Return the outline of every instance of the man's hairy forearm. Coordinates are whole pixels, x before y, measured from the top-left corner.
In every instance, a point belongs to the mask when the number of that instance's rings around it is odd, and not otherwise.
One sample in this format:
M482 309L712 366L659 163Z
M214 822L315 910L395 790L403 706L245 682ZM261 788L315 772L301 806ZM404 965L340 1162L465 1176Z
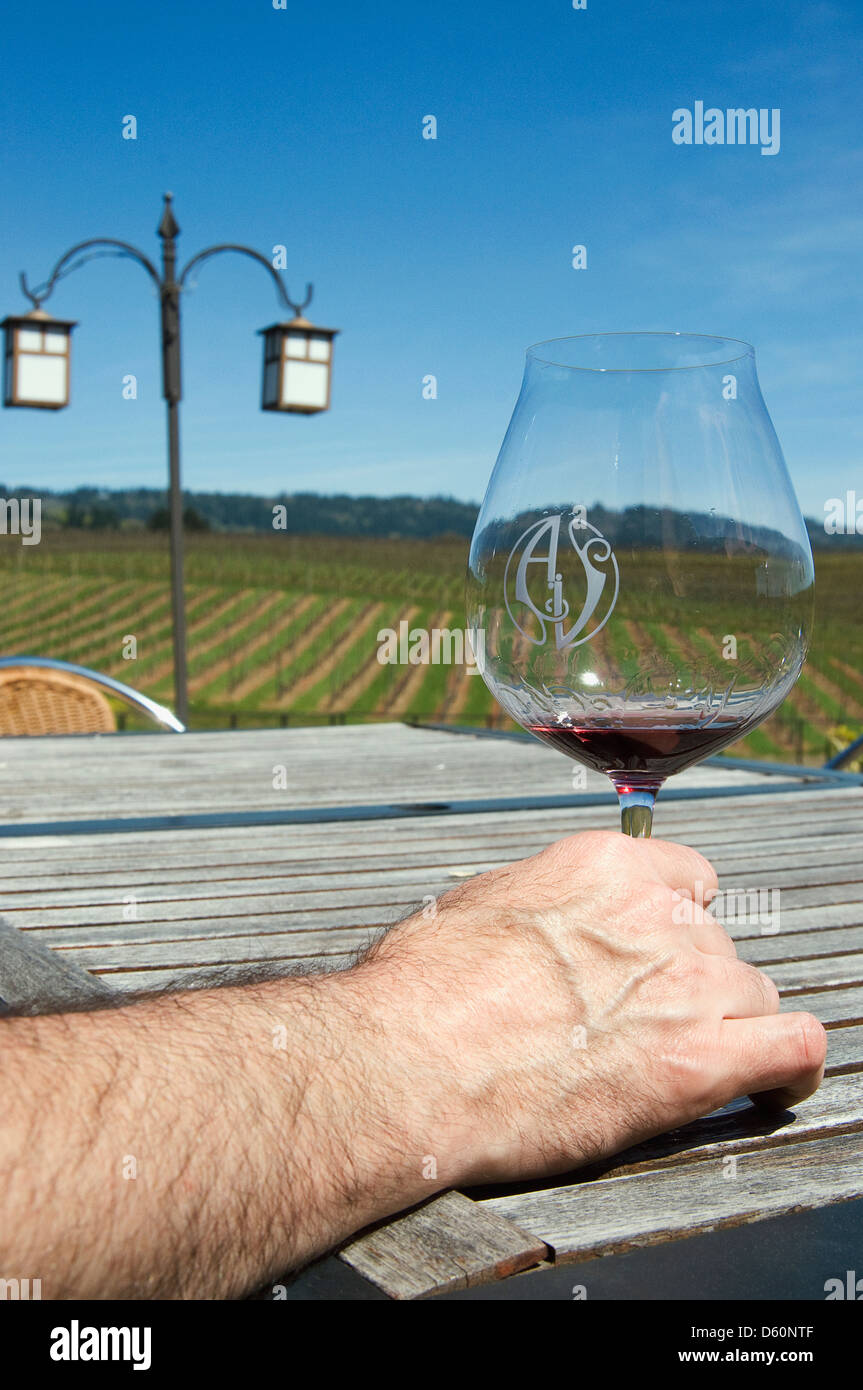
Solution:
M738 960L731 939L703 908L680 921L679 905L717 882L712 868L695 850L596 831L570 838L523 862L479 876L438 900L436 913L415 915L381 938L360 965L341 973L167 997L109 1012L0 1022L4 1122L0 1136L0 1263L6 1276L41 1279L45 1296L238 1296L273 1279L374 1221L418 1202L440 1188L559 1173L679 1126L748 1093L788 1106L811 1094L824 1074L825 1031L811 1014L779 1013L779 991L758 969Z
M405 1074L379 1005L373 963L339 974L164 996L113 1010L3 1021L0 1032L4 1119L0 1136L0 1260L5 1274L41 1279L44 1297L229 1297L242 1295L337 1243L364 1225L432 1194L440 1184L423 1176L423 1124L416 1122L414 1096L422 1080Z

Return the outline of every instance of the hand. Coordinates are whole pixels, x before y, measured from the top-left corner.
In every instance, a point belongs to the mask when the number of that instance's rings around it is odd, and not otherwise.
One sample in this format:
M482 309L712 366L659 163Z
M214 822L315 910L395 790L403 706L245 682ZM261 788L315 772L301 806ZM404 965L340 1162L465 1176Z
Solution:
M778 990L765 974L740 960L726 931L695 900L681 912L681 899L716 893L716 874L701 854L677 844L593 831L563 840L528 860L477 877L439 900L434 917L413 916L382 939L353 974L374 1017L391 1097L400 1093L399 1117L406 1143L435 1158L444 1184L502 1180L558 1173L680 1125L747 1093L767 1093L777 1104L804 1098L820 1085L826 1050L825 1030L809 1013L779 1013Z
M559 1172L685 1122L749 1091L800 1099L816 1088L823 1070L825 1032L810 1014L777 1014L777 990L759 971L738 961L726 933L696 901L696 882L714 888L713 870L696 852L671 844L596 832L572 837L523 862L476 878L440 900L435 916L415 915L386 935L354 969L153 998L91 1013L5 1019L0 1023L4 1121L0 1129L0 1266L50 1271L50 1297L237 1297L337 1244L349 1235L446 1187ZM127 1183L123 1166L133 1156L142 1178Z

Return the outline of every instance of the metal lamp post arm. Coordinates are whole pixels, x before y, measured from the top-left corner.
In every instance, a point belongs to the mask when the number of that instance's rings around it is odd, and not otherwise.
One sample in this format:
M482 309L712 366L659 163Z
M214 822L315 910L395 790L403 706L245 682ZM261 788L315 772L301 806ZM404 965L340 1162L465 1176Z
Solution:
M56 263L47 280L33 292L28 288L26 274L22 271L19 276L19 281L23 294L33 303L34 309L38 309L43 301L50 297L58 280L71 269L76 268L68 264L78 255L89 250L99 248L113 251L120 255L137 261L146 271L158 289L161 285L161 279L157 269L145 254L131 244L114 239L94 238L77 244L65 253Z
M313 293L313 285L306 284L306 297L302 304L295 304L290 298L281 276L269 260L257 251L239 244L219 244L198 253L190 259L179 276L178 285L182 290L188 275L194 267L222 252L236 252L249 257L261 264L269 273L275 284L281 303L298 315L310 304Z
M313 287L308 283L303 304L295 304L271 261L258 252L244 245L228 243L212 246L192 257L177 277L176 270L176 243L180 230L172 208L172 194L166 193L163 198L162 217L156 231L162 243L162 266L161 273L145 254L129 243L115 239L95 238L76 244L58 260L46 282L31 292L23 271L20 276L21 290L36 310L52 293L58 280L76 268L76 257L84 256L78 265L101 254L115 254L136 260L149 275L157 291L160 307L162 370L162 392L167 409L170 512L170 542L175 696L179 722L188 723L188 691L185 613L183 595L183 507L180 474L179 408L182 396L181 349L181 299L190 272L210 258L224 252L240 253L264 266L275 285L280 303L299 317L312 300Z
M162 221L157 232L163 239L163 275L144 253L132 244L112 238L92 238L78 243L63 254L53 268L47 281L31 292L24 273L19 274L21 289L37 311L53 291L59 279L76 267L76 257L84 257L80 264L101 254L114 254L137 261L149 275L159 296L162 332L163 392L168 405L169 460L171 529L170 536L175 693L180 726L188 722L188 697L182 551L182 502L179 478L179 440L177 408L180 396L179 288L174 279L175 237L179 229L171 211L171 195L165 195Z

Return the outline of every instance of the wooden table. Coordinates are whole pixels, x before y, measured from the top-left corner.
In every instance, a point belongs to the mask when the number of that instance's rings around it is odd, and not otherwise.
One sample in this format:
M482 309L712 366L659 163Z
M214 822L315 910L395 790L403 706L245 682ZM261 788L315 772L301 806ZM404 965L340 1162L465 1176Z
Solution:
M469 875L525 855L578 828L617 825L616 807L603 778L590 774L576 793L568 760L533 741L390 724L313 730L3 740L0 746L2 915L121 991L209 983L256 962L342 965L377 932ZM681 776L661 794L656 831L702 850L717 865L722 889L781 889L781 931L766 934L757 923L734 923L740 956L770 970L788 1008L812 1010L829 1029L828 1074L818 1094L787 1115L767 1119L746 1103L560 1180L468 1194L449 1193L356 1239L338 1255L339 1267L394 1298L426 1297L539 1270L863 1196L863 898L861 777L778 768L765 771L718 760ZM722 1180L732 1156L737 1159L734 1181Z

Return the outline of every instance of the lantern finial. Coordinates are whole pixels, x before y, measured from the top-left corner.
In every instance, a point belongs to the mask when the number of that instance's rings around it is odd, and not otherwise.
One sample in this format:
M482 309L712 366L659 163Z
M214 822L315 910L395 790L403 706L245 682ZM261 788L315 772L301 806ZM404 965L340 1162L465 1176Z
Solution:
M164 210L157 231L159 236L164 239L170 239L175 237L180 233L180 228L174 216L172 205L173 194L167 191L164 195Z

